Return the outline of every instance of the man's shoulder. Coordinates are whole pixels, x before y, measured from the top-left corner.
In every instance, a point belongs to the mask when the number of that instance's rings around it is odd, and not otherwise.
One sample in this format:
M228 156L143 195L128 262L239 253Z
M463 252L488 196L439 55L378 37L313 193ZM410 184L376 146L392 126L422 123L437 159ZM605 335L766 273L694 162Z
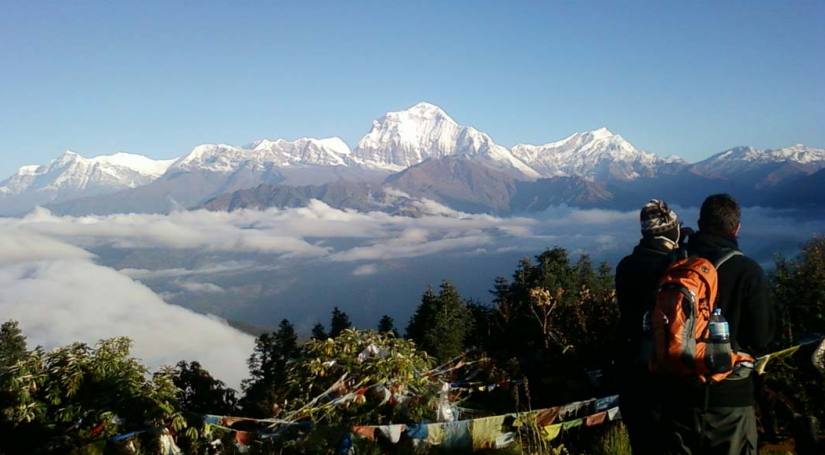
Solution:
M761 265L755 260L740 250L736 250L738 253L729 260L739 264L740 267L755 271L763 272Z
M762 278L765 274L763 269L759 263L739 250L739 254L733 255L727 262L731 264L727 267L731 273L732 272L738 275L746 276L756 278ZM723 264L720 269L727 268Z

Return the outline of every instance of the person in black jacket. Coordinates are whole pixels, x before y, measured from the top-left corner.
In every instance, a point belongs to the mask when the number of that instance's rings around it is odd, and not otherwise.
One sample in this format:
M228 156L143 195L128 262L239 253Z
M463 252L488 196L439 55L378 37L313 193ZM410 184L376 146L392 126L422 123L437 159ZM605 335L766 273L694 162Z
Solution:
M744 378L730 379L705 386L697 381L677 380L664 381L662 404L666 449L661 453L686 454L757 454L757 432L754 408L755 392L755 376L745 371ZM762 354L773 337L775 320L775 310L769 298L766 277L761 267L753 260L743 255L735 255L719 267L717 305L728 322L732 346L735 351L745 352L755 356ZM699 232L690 236L687 249L690 255L702 257L714 262L738 248L737 237L741 228L741 211L737 202L728 194L717 194L708 197L702 205L698 222Z
M622 259L616 269L615 282L620 315L620 331L624 340L618 361L619 373L620 410L629 434L634 455L661 454L661 444L657 441L659 408L657 394L652 392L656 384L649 372L646 362L642 355L643 316L653 307L659 282L668 266L675 260L680 238L680 225L677 215L665 202L653 199L641 209L640 216L642 238L631 254Z

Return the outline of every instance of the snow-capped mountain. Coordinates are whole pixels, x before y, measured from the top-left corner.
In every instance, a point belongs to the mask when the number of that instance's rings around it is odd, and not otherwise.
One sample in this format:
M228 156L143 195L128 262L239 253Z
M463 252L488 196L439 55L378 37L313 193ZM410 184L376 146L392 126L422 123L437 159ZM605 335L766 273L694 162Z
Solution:
M702 175L714 177L728 177L757 170L767 165L785 164L809 170L809 174L825 167L825 150L797 144L792 146L776 149L758 149L747 146L742 146L729 149L712 156L692 166L693 171Z
M165 212L199 206L211 198L263 185L286 185L294 188L278 195L312 194L318 188L343 188L352 183L402 188L414 197L428 197L469 210L490 210L500 213L543 206L560 201L582 206L595 205L634 207L654 194L684 205L697 205L704 193L725 191L739 194L745 204L777 203L769 196L825 168L825 150L799 145L769 151L739 146L692 165L677 157L663 158L640 149L606 128L574 134L562 140L542 145L517 145L510 150L494 142L490 136L469 126L460 125L438 106L423 102L403 111L387 113L373 122L372 128L352 150L341 138L262 139L245 146L204 143L175 161L161 161L123 153L87 159L69 151L46 165L24 166L0 184L0 215L17 215L44 203L55 212L72 214L142 212ZM822 178L810 179L809 187L815 187ZM313 186L313 192L293 189L304 186Z
M721 152L691 166L690 171L694 174L706 177L728 181L733 184L744 185L757 189L768 188L787 183L814 173L825 168L825 149L819 149L798 144L792 146L776 149L767 149L763 150L745 146L737 147Z
M153 160L143 156L125 153L86 158L68 150L58 158L45 165L30 165L21 167L16 174L0 184L0 194L13 195L32 190L58 192L62 190L80 191L96 187L121 189L143 185L157 178L164 173L175 160Z
M247 149L223 144L206 144L195 147L192 151L175 162L169 172L206 171L224 173L236 172L243 167L259 169L294 166L347 166L352 164L350 148L338 137L323 139L301 138L294 141L265 139L254 142Z
M175 160L155 160L139 155L123 153L87 158L71 151L66 151L61 156L47 164L23 166L12 176L0 183L0 213L10 213L21 209L26 210L34 205L64 200L77 197L98 195L146 185L163 175Z
M71 214L137 212L163 213L198 206L207 200L222 194L255 187L262 184L301 185L318 185L339 181L379 182L388 175L390 171L365 169L353 159L349 147L339 138L316 139L312 138L301 138L293 141L280 139L272 140L260 140L243 147L221 144L204 144L197 146L173 163L164 175L149 184L125 192L69 201L49 207L56 212Z
M390 112L373 122L372 128L359 142L353 153L353 157L364 166L375 168L382 168L397 172L420 163L428 159L435 159L456 155L463 155L494 169L523 178L532 179L539 177L538 173L513 155L510 151L494 142L488 135L470 127L460 125L440 108L429 103L421 102L406 110L398 112Z
M652 153L639 150L621 136L613 133L606 128L574 134L562 140L542 145L534 145L520 144L513 147L513 154L545 177L570 176L577 176L595 180L615 179L622 180L633 180L640 177L653 177L661 166L685 163L679 157L662 158Z

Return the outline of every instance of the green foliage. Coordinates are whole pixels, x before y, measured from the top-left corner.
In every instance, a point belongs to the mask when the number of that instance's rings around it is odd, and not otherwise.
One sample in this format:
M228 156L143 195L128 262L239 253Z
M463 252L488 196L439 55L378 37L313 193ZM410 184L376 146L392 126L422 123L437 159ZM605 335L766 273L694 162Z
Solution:
M147 426L168 427L178 430L186 428L186 422L176 408L178 390L168 374L159 374L150 378L146 369L129 355L131 342L124 337L100 341L94 348L78 342L47 353L38 348L30 352L4 373L4 383L9 387L5 391L9 398L2 409L3 431L14 431L16 438L2 438L0 451L16 452L64 452L97 439L134 428ZM15 448L16 443L25 445Z
M343 425L413 421L433 416L440 386L438 380L426 374L433 366L433 360L426 354L418 351L412 342L383 333L348 329L337 337L324 340L311 340L305 344L301 357L290 365L287 382L289 406L280 416ZM337 404L332 404L331 400L348 396Z
M255 417L269 417L277 413L283 405L284 395L284 385L287 378L286 372L290 361L296 358L299 353L297 338L294 328L288 320L284 319L280 323L277 331L259 336L256 340L256 345L253 352L248 361L251 377L243 382L243 386L245 394L240 403L245 414Z
M593 270L592 264L587 256L582 256L576 264L571 263L566 250L558 247L536 256L536 264L526 258L520 262L515 272L511 283L501 278L497 279L493 292L497 310L497 324L504 337L502 347L515 352L539 348L560 356L572 351L589 361L593 357L604 357L604 351L599 350L606 345L604 336L614 325L618 316L609 266L602 265L597 272Z
M457 290L451 283L445 281L441 284L438 296L429 287L422 296L422 301L411 319L407 328L407 337L413 340L418 347L443 362L453 358L464 352L466 347L466 342L472 330L472 313L462 300Z
M777 258L775 271L773 276L775 297L782 303L783 310L784 332L785 336L789 338L807 333L825 333L825 237L811 239L805 246L797 258L788 260L781 258Z
M588 452L593 455L632 455L629 435L624 424L620 423L616 424L607 425L602 428L600 433L590 445Z
M556 403L583 395L591 395L595 392L588 384L585 368L608 368L616 343L616 327L618 323L618 313L610 268L603 264L596 271L587 256L583 256L575 263L571 262L566 249L556 248L544 251L533 260L523 259L516 268L511 281L498 277L492 291L495 308L491 313L490 332L488 349L501 366L506 366L513 376L527 376L531 383L542 387L532 387L535 405Z
M809 241L795 259L777 258L775 270L771 276L774 296L781 309L781 336L776 345L784 347L800 342L800 337L814 335L825 336L825 238L819 237ZM765 416L766 426L769 433L787 431L796 426L795 415L814 416L825 422L825 378L813 368L810 357L812 353L807 349L801 351L791 359L771 366L771 372L766 378L766 389L763 393L762 411Z

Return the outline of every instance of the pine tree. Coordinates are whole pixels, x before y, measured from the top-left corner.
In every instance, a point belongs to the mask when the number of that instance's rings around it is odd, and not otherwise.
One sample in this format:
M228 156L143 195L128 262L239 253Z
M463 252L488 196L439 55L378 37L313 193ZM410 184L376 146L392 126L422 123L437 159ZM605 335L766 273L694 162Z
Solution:
M269 417L274 414L281 397L287 370L288 362L296 358L300 352L297 343L297 337L293 325L285 319L280 322L278 331L268 334L264 334L257 338L254 350L248 361L251 378L244 381L243 386L245 394L241 401L241 405L244 411L254 416Z
M413 340L420 346L423 341L427 327L435 317L434 315L438 301L438 297L433 291L432 287L428 286L421 298L421 302L412 316L406 329L406 338Z
M465 345L471 347L479 349L486 350L491 344L493 332L492 329L494 308L475 301L467 300L466 306L471 317L472 322L471 327L465 339Z
M380 320L377 327L377 330L382 333L390 333L397 337L398 337L398 333L395 328L394 323L394 319L388 315L384 315Z
M438 310L432 327L427 334L427 344L431 346L434 356L441 361L446 361L464 352L466 339L472 325L471 315L461 298L456 288L449 281L444 281L440 286Z
M27 348L26 339L21 330L17 321L9 320L0 326L0 372L12 366L26 356Z
M324 325L318 322L313 328L311 332L311 338L318 340L324 340L330 337L329 336L326 331Z
M234 390L226 387L222 381L216 379L196 361L189 362L180 361L176 366L172 374L172 382L181 390L180 399L180 406L188 412L232 415L236 410L237 398Z
M430 288L422 295L422 302L411 319L407 329L407 336L414 341L419 348L424 350L440 361L446 361L464 352L466 342L472 326L472 315L469 309L464 303L455 287L445 280L441 285L437 297Z
M341 311L337 306L333 308L331 320L329 337L334 338L341 334L345 330L351 328L352 326L349 316L345 312Z

